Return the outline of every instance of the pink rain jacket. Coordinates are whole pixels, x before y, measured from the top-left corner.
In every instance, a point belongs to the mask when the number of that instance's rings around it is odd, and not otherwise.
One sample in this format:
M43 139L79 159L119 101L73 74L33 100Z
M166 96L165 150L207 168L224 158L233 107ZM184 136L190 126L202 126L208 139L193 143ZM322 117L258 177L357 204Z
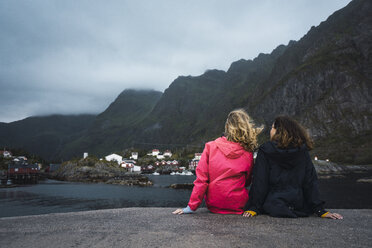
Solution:
M196 169L197 178L194 182L194 187L188 205L194 212L200 205L204 197L208 209L213 213L228 214L243 214L243 208L248 200L248 190L244 187L249 186L251 179L251 170L253 166L253 156L251 152L245 151L241 145L237 143L228 141L224 136L213 141L206 143L203 153Z

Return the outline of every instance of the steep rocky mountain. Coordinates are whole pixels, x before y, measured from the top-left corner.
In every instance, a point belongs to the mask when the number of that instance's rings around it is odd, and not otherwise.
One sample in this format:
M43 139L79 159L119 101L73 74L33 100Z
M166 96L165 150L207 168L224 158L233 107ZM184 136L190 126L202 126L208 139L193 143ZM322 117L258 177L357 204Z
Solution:
M264 116L265 123L269 123L277 114L287 114L295 117L309 128L318 145L313 153L328 158L338 161L361 163L372 162L371 134L372 124L371 118L372 110L372 2L363 0L353 1L346 7L336 12L317 27L313 27L301 40L293 44L278 60L268 80L260 89L263 93L253 102L248 103L247 108L255 116Z
M137 135L137 139L167 143L201 143L219 135L223 131L224 121L228 112L235 108L243 107L260 123L270 126L275 116L281 114L291 115L307 126L317 142L314 153L321 157L343 162L364 163L372 163L371 136L371 117L372 107L371 103L372 69L371 55L372 37L372 1L356 0L344 8L336 12L318 26L313 28L299 41L292 41L286 46L279 46L270 54L261 54L253 60L241 60L233 63L227 72L211 70L198 77L178 77L165 92L152 112L144 123L144 135Z
M58 152L64 148L65 144L70 142L81 136L84 131L92 124L95 117L94 115L71 115L67 116L57 115L50 115L52 116L34 117L30 117L22 120L9 123L0 123L0 148L21 148L33 154L37 154L48 160L53 161L58 160Z
M208 70L203 75L196 77L178 77L166 90L154 109L142 125L143 132L135 137L139 140L145 140L149 142L156 140L162 143L176 143L181 144L202 143L214 137L222 134L226 117L231 110L238 107L243 107L254 98L253 91L257 86L268 78L276 60L288 47L281 45L270 54L261 54L253 60L241 60L233 63L227 72L216 70Z

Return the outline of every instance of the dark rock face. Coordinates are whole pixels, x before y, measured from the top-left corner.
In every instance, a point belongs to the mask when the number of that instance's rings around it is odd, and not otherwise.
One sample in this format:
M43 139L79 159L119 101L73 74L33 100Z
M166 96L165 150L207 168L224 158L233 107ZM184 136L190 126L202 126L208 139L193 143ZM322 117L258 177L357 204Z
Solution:
M356 163L372 163L371 133L372 99L371 93L372 79L372 6L371 1L355 0L346 7L336 12L317 27L313 27L299 42L292 41L286 46L281 45L270 54L261 54L253 60L240 60L233 63L227 72L211 70L198 77L180 77L174 81L166 91L150 115L151 123L156 122L158 127L156 131L149 129L145 136L137 136L141 139L156 140L166 143L202 143L223 133L224 121L228 112L235 108L244 107L257 122L270 126L275 116L283 114L292 116L308 127L317 144L314 154L337 161Z
M372 161L371 141L371 132L372 124L371 120L372 104L371 88L372 84L372 3L368 1L353 1L345 8L335 13L319 26L310 30L308 34L286 51L282 58L295 57L291 53L297 53L297 62L294 67L281 77L271 76L272 87L260 101L254 104L248 104L248 108L254 116L264 116L265 121L268 125L277 114L285 114L294 116L302 123L309 128L314 138L320 142L316 150L317 154L346 162L367 163ZM286 64L286 59L280 62ZM351 147L355 142L357 147Z

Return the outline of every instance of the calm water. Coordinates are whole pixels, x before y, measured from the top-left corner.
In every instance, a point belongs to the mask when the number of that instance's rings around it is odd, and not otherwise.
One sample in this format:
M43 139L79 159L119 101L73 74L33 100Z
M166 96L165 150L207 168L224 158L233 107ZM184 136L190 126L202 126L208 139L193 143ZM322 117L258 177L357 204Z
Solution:
M11 188L6 188L0 189L0 217L19 216L52 213L91 210L130 207L182 207L186 206L192 190L177 190L166 187L173 183L190 183L195 180L195 176L155 176L149 175L150 179L154 182L154 186L150 187L142 187L114 185L64 182L50 180L34 185ZM372 184L368 183L356 183L356 179L372 175L351 174L344 178L327 179L321 180L319 185L322 198L327 202L325 207L332 208L372 208L372 200L370 196L372 192Z

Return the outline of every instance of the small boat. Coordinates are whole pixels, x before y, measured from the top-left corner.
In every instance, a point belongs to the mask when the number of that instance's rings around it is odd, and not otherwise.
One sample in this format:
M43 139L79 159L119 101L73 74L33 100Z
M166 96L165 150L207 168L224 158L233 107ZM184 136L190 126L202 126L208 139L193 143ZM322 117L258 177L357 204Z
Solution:
M175 172L171 172L170 175L176 175L176 173Z
M155 173L152 173L152 175L161 175L157 172L153 172Z
M189 176L193 175L193 173L189 171L186 170L181 173L178 174L180 175L184 175Z
M185 175L190 176L194 175L192 172L188 171L187 172L186 170Z

